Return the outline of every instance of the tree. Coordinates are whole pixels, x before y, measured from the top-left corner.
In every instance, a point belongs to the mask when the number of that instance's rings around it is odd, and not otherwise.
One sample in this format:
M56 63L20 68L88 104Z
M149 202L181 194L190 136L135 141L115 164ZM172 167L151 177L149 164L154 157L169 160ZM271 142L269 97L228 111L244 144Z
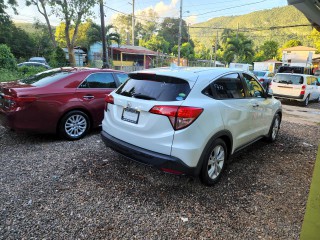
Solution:
M227 43L226 48L224 52L224 58L226 62L230 63L231 61L242 62L251 62L253 55L254 57L253 45L252 41L247 38L244 34L238 34L238 36L232 37Z
M210 58L210 49L207 48L204 44L197 40L196 42L195 40L195 48L194 46L195 57L196 59L209 60Z
M130 39L132 39L132 15L130 14L126 15L120 14L118 14L115 19L112 20L112 24L120 35L122 42L120 43L125 44L130 44Z
M14 11L15 14L17 14L17 10L16 8L18 5L16 0L10 0L4 1L6 0L0 0L0 24L2 24L9 21L10 19L9 15L6 13L6 9L9 7L11 7Z
M174 46L178 44L179 22L181 20L174 18L170 18L168 17L164 19L164 20L160 25L160 29L158 33L158 35L164 38L170 44L169 47L169 51L171 51ZM181 43L188 42L188 34L186 21L182 20L181 37Z
M55 40L53 30L50 23L49 16L47 12L47 4L50 2L47 0L26 0L26 4L27 6L34 5L36 6L38 11L45 19L49 34L52 44L54 48L57 46Z
M142 38L139 42L139 46L140 45L149 49L157 52L168 53L169 48L169 44L163 37L156 35L152 35L152 36L148 41L144 41Z
M11 53L10 49L7 45L3 44L0 44L0 68L12 70L16 69L16 63L14 55Z
M74 49L81 21L91 14L90 9L96 4L96 0L59 0L57 1L51 1L53 9L56 14L61 20L65 22L65 26L64 30L67 48L68 48L69 61L71 66L76 66L75 60ZM74 32L70 35L70 29L74 28Z
M271 40L269 41L265 41L261 47L260 45L260 50L262 51L265 58L265 60L272 59L276 57L277 55L278 48L279 46L277 42Z
M314 45L317 49L317 53L320 53L320 31L317 31L317 29L313 29L309 37L309 39L311 39L312 40Z
M56 47L50 56L49 63L51 67L62 67L67 65L67 61L65 55L65 53L62 48L58 47Z

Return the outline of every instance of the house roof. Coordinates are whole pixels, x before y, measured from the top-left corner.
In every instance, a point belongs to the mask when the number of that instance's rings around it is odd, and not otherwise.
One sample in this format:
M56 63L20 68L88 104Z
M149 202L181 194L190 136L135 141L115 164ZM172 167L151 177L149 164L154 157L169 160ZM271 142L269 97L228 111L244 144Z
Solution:
M158 55L158 53L156 52L141 46L124 45L120 45L112 44L111 46L113 49L114 50L125 53L130 54L147 55Z
M315 48L304 46L294 46L296 47L292 47L288 48L282 50L284 51L314 51L318 50Z

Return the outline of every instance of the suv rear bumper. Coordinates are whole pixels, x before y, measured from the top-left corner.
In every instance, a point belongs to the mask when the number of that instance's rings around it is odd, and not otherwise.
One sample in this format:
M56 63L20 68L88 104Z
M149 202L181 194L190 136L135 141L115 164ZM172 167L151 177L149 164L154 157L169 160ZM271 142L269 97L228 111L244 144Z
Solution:
M125 142L114 137L110 135L104 131L102 131L101 136L106 146L111 148L117 152L133 160L159 169L163 171L168 172L179 174L185 174L194 176L198 175L199 172L196 167L189 167L180 159L172 156L159 153L144 149Z
M274 97L279 98L290 99L299 100L303 100L305 95L294 96L288 95L277 94L273 94Z

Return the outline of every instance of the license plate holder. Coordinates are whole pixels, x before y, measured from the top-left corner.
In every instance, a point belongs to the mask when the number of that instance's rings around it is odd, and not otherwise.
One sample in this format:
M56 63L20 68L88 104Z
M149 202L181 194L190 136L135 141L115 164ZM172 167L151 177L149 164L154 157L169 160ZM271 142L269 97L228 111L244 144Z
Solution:
M124 121L130 122L136 124L138 123L140 112L134 109L130 108L124 108L123 111L121 119Z

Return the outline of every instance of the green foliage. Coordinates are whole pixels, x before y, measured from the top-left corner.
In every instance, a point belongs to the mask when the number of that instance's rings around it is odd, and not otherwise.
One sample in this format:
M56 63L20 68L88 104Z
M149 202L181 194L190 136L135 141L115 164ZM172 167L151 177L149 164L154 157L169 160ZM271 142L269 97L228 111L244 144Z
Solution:
M139 41L139 45L147 48L151 50L164 53L168 53L169 48L169 44L163 37L156 35L154 35L150 38L151 39L146 41L142 40Z
M290 40L285 43L284 44L282 47L282 49L288 48L292 47L301 46L303 45L301 41L297 39L292 39Z
M267 60L275 58L277 55L278 48L279 46L277 42L270 40L272 41L265 41L261 47L260 48L261 52L262 51L265 58L265 60Z
M312 28L308 27L278 28L268 29L271 27L306 24L310 24L304 15L293 6L286 6L284 7L280 7L267 10L258 11L243 15L222 17L213 18L205 22L195 24L190 27L190 35L193 40L198 40L208 48L213 44L212 38L216 33L216 28L233 29L231 30L237 31L239 24L239 33L244 32L249 35L255 46L260 47L265 39L271 39L276 42L281 46L290 39L300 39L305 46L312 46L313 42L305 36L310 34ZM205 27L203 28L196 28L198 27ZM222 41L221 37L219 41ZM219 35L221 35L220 31Z
M172 51L173 47L178 44L179 23L179 19L166 17L160 25L160 29L159 30L158 35L164 38L170 44L169 47L169 51ZM181 43L188 42L188 31L186 22L183 19L182 23L181 34Z
M15 0L0 0L0 24L4 23L10 20L10 16L6 13L6 9L9 7L10 7L15 11L13 12L17 14L17 8L16 10L17 5L17 1Z
M189 60L193 60L195 56L194 49L191 45L190 43L186 42L181 45L181 47L180 51L181 57L186 58Z
M51 54L49 59L49 63L51 67L60 67L67 66L67 60L65 54L65 53L62 48L58 47L56 47L54 51Z
M16 69L16 62L14 56L11 52L9 47L8 46L4 44L0 44L0 68L9 69L7 70L12 70Z
M0 82L4 82L16 80L20 78L21 77L20 73L16 70L12 70L0 68Z
M43 67L27 66L21 66L23 67L19 67L17 71L17 76L22 77L26 77L34 75L37 73L47 70L47 69Z
M5 44L10 47L11 51L17 59L26 59L33 55L34 55L34 51L36 48L33 40L26 32L21 29L16 27L11 21L2 24L0 24L0 44Z
M254 55L253 46L253 42L247 38L244 34L237 34L239 35L233 37L229 40L228 41L223 55L225 62L229 63L233 61L238 62L245 63L249 63L251 62Z
M317 52L315 53L320 53L320 31L318 31L315 29L313 29L310 36L309 35L309 39L313 41L314 45L317 49Z

